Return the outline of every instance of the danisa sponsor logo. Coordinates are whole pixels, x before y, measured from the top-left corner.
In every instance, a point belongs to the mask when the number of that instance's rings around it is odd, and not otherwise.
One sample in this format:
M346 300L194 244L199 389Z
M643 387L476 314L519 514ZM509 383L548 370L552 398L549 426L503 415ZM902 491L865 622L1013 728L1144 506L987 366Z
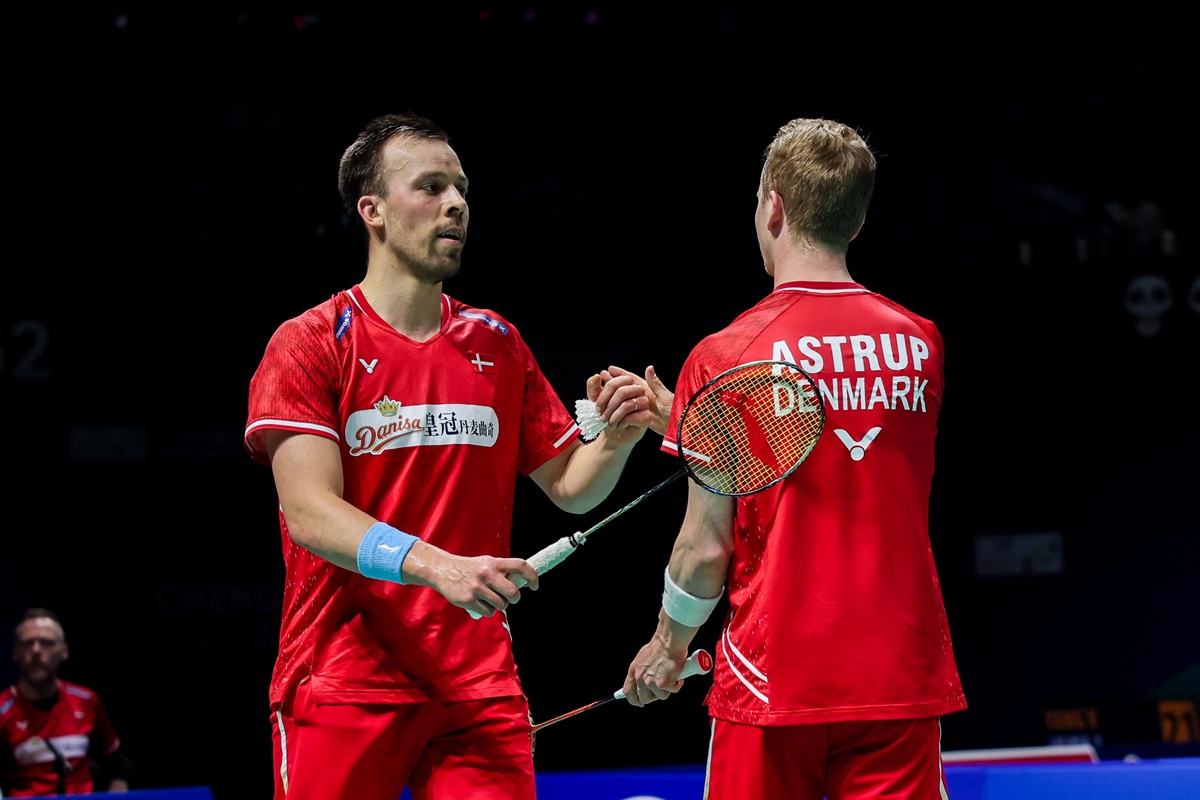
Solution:
M345 434L351 455L377 454L390 449L415 446L464 444L491 447L499 435L498 418L491 407L463 404L434 404L406 405L385 395L370 408L355 412L347 418Z

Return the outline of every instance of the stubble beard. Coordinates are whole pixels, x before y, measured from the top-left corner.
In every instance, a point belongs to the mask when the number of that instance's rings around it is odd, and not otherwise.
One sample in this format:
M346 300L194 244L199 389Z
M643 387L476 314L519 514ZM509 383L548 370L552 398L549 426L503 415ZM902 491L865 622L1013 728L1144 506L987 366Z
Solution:
M408 264L410 274L422 283L431 284L436 284L457 275L461 268L461 247L453 255L438 251L436 245L431 252L426 253L419 257L414 252L397 252L400 262Z
M413 275L425 283L438 283L457 275L461 268L461 257L440 256L421 262L414 263Z

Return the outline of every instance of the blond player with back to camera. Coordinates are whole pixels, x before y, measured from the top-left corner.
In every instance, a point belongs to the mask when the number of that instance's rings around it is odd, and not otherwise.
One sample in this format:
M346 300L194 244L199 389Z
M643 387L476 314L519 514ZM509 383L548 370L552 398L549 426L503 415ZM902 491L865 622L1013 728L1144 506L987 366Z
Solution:
M645 378L614 366L589 379L588 390L601 418L619 420L628 385L640 386L653 409L646 423L663 436L662 451L675 455L681 403L712 377L737 364L767 359L791 362L813 378L825 403L826 425L805 463L766 491L738 498L716 495L690 481L685 515L665 571L657 628L629 665L623 693L635 707L670 697L682 684L678 677L694 638L723 596L729 601L714 651L713 683L705 699L712 730L706 770L706 800L854 800L858 798L947 798L940 750L941 716L966 709L929 534L929 510L938 416L943 398L943 340L935 323L854 281L847 266L847 249L864 224L876 177L876 156L857 130L833 120L800 118L783 124L766 150L753 218L764 266L774 285L771 293L692 349L682 367L674 396L649 368Z

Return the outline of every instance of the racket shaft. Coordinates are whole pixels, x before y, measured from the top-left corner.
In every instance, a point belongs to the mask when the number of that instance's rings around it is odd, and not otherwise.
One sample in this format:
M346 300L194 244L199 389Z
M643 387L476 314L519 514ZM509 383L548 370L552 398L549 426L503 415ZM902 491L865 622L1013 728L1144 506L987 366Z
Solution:
M687 473L681 469L616 511L606 517L585 531L574 534L580 545L590 535L608 523L620 516L680 477Z
M546 721L533 725L532 730L536 732L541 729L555 723L574 716L599 706L616 699L619 699L617 693L593 702L589 704ZM624 697L623 692L619 696Z
M683 679L698 674L704 674L710 671L712 667L712 659L709 653L701 648L691 654L685 662L679 674L679 678ZM532 731L536 732L543 728L597 707L613 700L622 699L626 697L623 687L610 695L574 710L532 726Z
M646 492L586 530L562 538L543 549L527 560L540 576L559 564L578 548L587 537L608 523L632 508L678 478L686 474L686 470L680 470ZM522 576L515 575L510 578L518 588L522 588L528 584ZM467 610L473 619L480 619L482 615L472 610Z

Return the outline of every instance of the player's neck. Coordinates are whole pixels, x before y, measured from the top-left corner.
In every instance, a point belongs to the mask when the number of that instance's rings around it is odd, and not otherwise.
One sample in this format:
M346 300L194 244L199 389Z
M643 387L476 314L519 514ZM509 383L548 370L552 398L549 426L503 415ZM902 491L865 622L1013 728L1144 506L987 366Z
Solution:
M53 678L46 681L34 682L22 677L16 681L16 688L23 697L29 700L47 700L55 697L59 691L57 679Z
M776 262L773 274L775 286L795 282L853 282L847 264L845 255L821 249L792 250Z
M415 341L423 342L437 334L441 327L442 299L441 283L426 284L406 275L388 280L383 280L370 271L360 284L364 296L376 314L400 333Z

